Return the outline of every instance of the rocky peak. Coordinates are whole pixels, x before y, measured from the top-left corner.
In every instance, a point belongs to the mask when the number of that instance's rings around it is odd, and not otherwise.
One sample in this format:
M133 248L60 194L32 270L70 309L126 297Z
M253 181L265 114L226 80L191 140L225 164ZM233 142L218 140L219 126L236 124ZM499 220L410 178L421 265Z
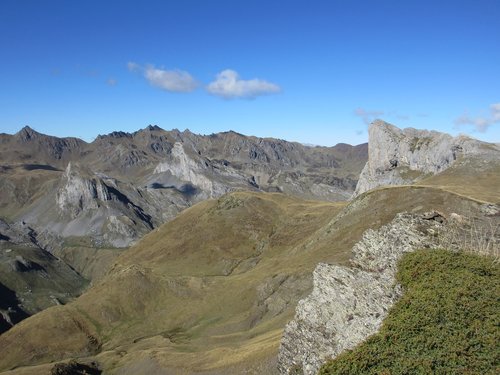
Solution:
M38 138L43 134L39 133L30 127L28 126L24 126L19 132L15 134L15 136L25 142Z
M159 163L153 172L156 174L167 172L183 181L187 182L199 188L204 191L208 192L211 196L215 194L214 189L214 181L210 180L205 174L210 165L207 161L196 155L189 155L181 142L175 142L172 148L168 159Z
M374 188L385 185L410 184L427 174L436 174L448 169L461 155L476 155L490 152L484 143L465 136L453 137L451 135L434 131L420 130L411 128L401 129L381 120L376 120L370 125L369 130L368 160L360 176L355 193L357 195Z
M56 202L61 213L67 214L73 219L83 211L91 209L98 209L98 200L105 201L110 200L111 196L107 186L97 177L85 172L80 166L74 166L70 161L61 179L60 186L56 195Z
M142 137L149 138L156 137L158 132L159 133L167 133L165 130L160 127L156 125L152 125L150 124L144 128L136 131L131 134L132 137Z
M157 125L148 125L145 129L145 130L152 131L163 131L163 129Z
M123 138L132 138L132 135L129 133L121 131L114 131L110 133L103 135L98 135L96 139L103 139L114 138L118 139Z

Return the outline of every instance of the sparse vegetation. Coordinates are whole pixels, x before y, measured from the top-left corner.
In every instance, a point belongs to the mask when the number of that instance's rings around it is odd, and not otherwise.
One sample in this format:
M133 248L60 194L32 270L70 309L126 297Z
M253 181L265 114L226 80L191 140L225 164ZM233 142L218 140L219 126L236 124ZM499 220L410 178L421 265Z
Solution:
M418 170L413 170L406 166L402 166L398 168L399 173L402 178L406 180L416 180L423 177L424 173Z
M410 145L410 151L413 152L420 150L422 147L423 146L428 146L432 140L432 137L414 137L411 142Z
M498 374L500 370L500 332L498 328L500 321L500 267L491 257L441 250L424 250L405 255L401 261L397 278L405 290L403 297L392 309L385 320L379 333L374 335L352 351L348 351L323 366L320 375L350 374Z
M476 218L468 218L457 215L451 218L451 222L443 232L438 234L441 247L452 250L492 256L497 263L500 259L500 223L493 219L482 221Z
M169 223L145 236L138 244L122 253L108 273L73 303L43 311L0 336L0 347L4 348L0 357L0 370L60 361L62 347L66 359L87 356L88 336L71 322L76 318L91 335L99 339L105 349L96 358L106 371L130 367L130 373L149 373L149 365L159 366L173 373L183 373L230 374L249 373L272 374L284 325L293 317L296 302L308 293L311 273L318 263L348 264L352 248L368 227L376 229L392 220L397 213L411 209L416 213L437 210L447 217L453 212L481 217L482 203L433 187L404 186L380 189L363 194L349 204L306 201L281 194L235 192L225 197L243 203L231 209L216 210L217 200L204 201L184 211ZM41 355L33 349L43 347L46 351Z

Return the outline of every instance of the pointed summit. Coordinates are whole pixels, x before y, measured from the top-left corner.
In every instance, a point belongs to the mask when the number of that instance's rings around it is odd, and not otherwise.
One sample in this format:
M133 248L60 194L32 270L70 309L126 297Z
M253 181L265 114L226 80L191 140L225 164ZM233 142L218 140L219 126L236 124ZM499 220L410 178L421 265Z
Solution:
M150 125L152 124L148 125L145 129L145 130L154 131L162 131L163 129L157 125Z
M15 134L19 138L24 141L29 141L33 139L35 139L42 135L43 134L39 133L30 127L28 126L24 126L19 132Z

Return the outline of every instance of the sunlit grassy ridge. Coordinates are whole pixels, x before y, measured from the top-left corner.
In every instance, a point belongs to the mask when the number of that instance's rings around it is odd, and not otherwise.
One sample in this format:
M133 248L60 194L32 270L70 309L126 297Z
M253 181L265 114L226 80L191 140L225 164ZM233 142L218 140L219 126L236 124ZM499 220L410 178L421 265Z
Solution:
M405 255L400 264L397 279L406 292L398 303L393 307L379 332L352 351L346 352L324 366L320 371L320 375L348 374L498 374L500 370L500 277L500 266L493 262L491 258L462 253L455 253L443 250L425 250Z

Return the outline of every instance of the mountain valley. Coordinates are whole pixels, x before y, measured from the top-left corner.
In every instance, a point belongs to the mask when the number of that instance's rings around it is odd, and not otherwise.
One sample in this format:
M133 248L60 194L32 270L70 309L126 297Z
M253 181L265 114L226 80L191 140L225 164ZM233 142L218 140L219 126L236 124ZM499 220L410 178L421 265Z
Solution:
M467 251L461 240L475 246L480 242L467 237L472 229L488 238L484 256L500 256L500 221L500 148L493 144L414 129L401 130L381 120L371 124L369 145L314 147L279 140L248 137L232 132L201 136L188 132L168 131L152 126L131 134L118 132L99 137L89 144L77 139L48 137L26 128L14 135L0 135L1 180L0 231L2 322L0 370L7 374L50 374L55 365L76 361L84 366L94 363L106 374L315 374L325 360L362 342L377 330L392 305L401 297L402 291L393 285L398 257L423 247ZM385 297L374 297L374 288Z

